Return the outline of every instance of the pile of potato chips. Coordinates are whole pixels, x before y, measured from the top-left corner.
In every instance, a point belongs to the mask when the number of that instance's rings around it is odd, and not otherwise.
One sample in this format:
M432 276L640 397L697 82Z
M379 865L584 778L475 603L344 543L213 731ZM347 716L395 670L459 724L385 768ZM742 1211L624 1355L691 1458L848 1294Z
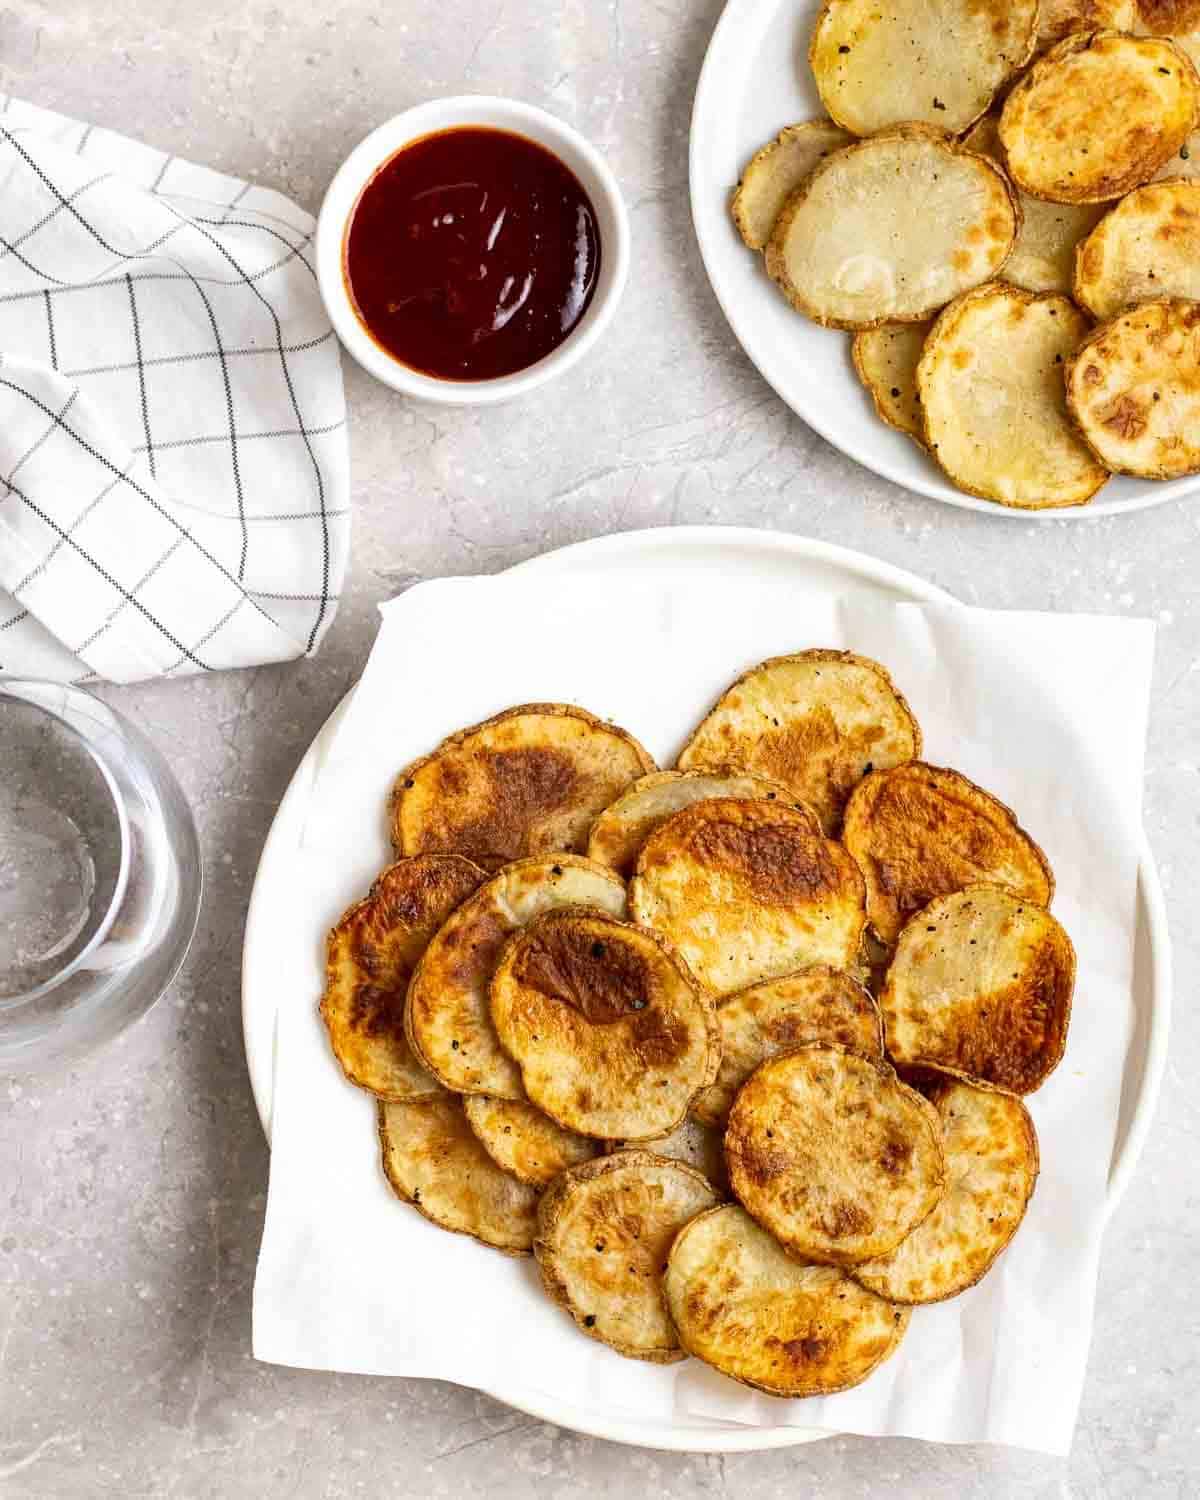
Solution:
M383 1170L396 1195L436 1223L513 1254L535 1254L546 1291L590 1335L629 1357L668 1363L691 1353L739 1381L782 1397L828 1393L859 1383L899 1345L914 1305L951 1298L981 1278L1017 1231L1038 1174L1038 1144L1023 1100L1056 1066L1064 1052L1076 966L1070 939L1049 911L1054 881L1046 857L1004 804L957 772L924 763L918 722L883 666L847 652L816 649L763 662L736 680L697 727L672 771L660 771L630 733L569 704L523 704L452 736L397 777L389 810L396 859L329 933L322 1015L346 1078L377 1096Z
M824 0L812 37L808 60L828 117L787 126L748 162L730 205L739 231L793 307L821 325L853 331L853 363L881 418L925 447L959 489L1007 506L1038 509L1086 504L1113 473L1168 480L1200 471L1200 80L1200 3L1176 0L873 0Z

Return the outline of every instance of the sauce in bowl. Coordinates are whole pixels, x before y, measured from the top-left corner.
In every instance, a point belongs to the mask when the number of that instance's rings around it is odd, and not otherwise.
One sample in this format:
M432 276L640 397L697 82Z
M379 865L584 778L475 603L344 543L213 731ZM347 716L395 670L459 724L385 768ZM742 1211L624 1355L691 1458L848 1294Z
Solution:
M360 196L346 233L344 269L348 292L361 323L379 347L412 369L441 379L471 381L497 378L528 368L563 343L583 317L594 295L602 249L594 207L581 183L559 158L531 140L506 130L461 126L422 137L403 148L377 171Z

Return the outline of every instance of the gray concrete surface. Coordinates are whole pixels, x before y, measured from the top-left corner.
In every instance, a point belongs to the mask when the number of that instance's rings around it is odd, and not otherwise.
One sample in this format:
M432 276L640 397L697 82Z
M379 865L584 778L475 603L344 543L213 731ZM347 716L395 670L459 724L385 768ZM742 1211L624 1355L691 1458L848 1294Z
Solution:
M631 1495L964 1497L1182 1497L1200 1494L1200 1239L1197 1235L1200 1029L1193 1000L1200 974L1194 886L1200 751L1199 499L1123 519L1041 525L968 514L905 494L844 460L783 409L738 350L708 289L692 239L686 192L686 140L692 89L720 0L471 1L390 7L354 0L287 9L270 1L0 1L0 88L282 188L313 207L345 150L382 118L435 92L508 92L560 111L606 150L628 193L637 243L633 280L617 323L596 355L539 400L479 415L414 409L350 370L356 518L353 564L340 616L319 659L293 666L110 693L170 755L200 816L210 889L198 939L182 978L157 1010L109 1051L67 1074L0 1086L0 1494L7 1500L288 1497L621 1497ZM420 577L496 569L552 546L606 532L666 523L711 521L779 527L860 548L926 575L970 602L1149 614L1161 623L1146 794L1147 825L1169 896L1179 983L1171 1057L1156 1129L1104 1249L1094 1347L1074 1453L1065 1463L1019 1452L838 1439L790 1452L714 1459L625 1450L546 1427L467 1391L447 1386L296 1373L255 1364L249 1353L249 1299L269 1162L249 1093L239 1034L239 950L249 885L275 805L311 736L361 668L373 636L375 604Z

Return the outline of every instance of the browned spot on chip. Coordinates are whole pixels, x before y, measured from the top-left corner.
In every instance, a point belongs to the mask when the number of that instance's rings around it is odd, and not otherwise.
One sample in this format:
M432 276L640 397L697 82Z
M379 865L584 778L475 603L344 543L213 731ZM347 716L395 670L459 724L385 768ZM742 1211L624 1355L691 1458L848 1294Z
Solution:
M1126 440L1138 437L1145 431L1148 419L1144 409L1135 398L1126 394L1119 397L1108 406L1097 413L1097 418L1104 426L1109 428L1119 437Z
M645 1009L650 1002L652 981L648 963L642 954L618 936L594 937L589 931L571 923L558 922L546 924L522 947L513 970L517 982L577 1009L591 1025L610 1025L630 1013Z

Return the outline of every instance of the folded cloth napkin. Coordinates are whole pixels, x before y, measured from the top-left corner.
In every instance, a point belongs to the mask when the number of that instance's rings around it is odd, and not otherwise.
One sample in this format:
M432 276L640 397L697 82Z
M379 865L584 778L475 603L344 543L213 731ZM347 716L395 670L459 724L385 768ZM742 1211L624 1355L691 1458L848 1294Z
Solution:
M282 196L0 95L0 673L122 682L290 659L314 651L333 618L349 550L348 467L344 396L337 345L321 301L309 253L314 220Z

